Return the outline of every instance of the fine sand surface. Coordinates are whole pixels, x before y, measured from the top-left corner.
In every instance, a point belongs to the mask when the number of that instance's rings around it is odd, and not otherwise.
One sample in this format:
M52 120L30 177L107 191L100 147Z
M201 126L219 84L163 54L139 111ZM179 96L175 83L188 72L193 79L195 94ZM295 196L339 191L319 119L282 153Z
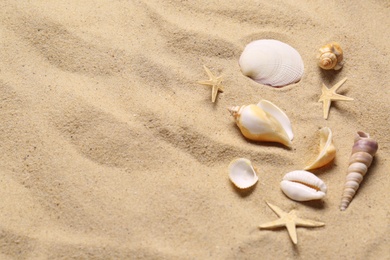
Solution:
M110 0L92 1L3 1L0 6L0 259L284 259L390 259L390 177L389 173L390 79L390 3L385 0L332 1L285 0L267 1L114 1ZM258 84L240 73L238 59L245 45L254 40L267 38L283 41L296 48L304 60L305 74L299 83L278 89ZM241 134L227 110L229 106L256 103L262 99L270 100L284 110L291 120L295 136L291 150L275 143L255 143L247 141ZM321 201L301 203L290 200L280 191L279 184L285 173L303 168L305 162L315 155L319 140L317 131L324 126L332 128L337 154L332 165L312 171L328 185L328 195ZM367 132L379 142L379 150L357 194L347 210L341 213L339 206L354 137L358 129ZM298 245L292 243L285 228L259 231L259 225L278 218L267 205L266 200L286 211L297 210L298 216L326 223L322 228L298 228ZM258 170L259 182L250 192L239 192L227 178L227 165L236 157L249 158ZM338 41L344 49L345 65L341 71L323 72L316 64L316 53L321 46L332 41ZM355 100L347 102L333 102L328 120L322 119L322 103L318 103L323 81L329 88L345 77L349 78L338 92ZM211 103L211 88L196 83L207 78L203 64L216 75L222 75L225 91L219 94L215 103Z

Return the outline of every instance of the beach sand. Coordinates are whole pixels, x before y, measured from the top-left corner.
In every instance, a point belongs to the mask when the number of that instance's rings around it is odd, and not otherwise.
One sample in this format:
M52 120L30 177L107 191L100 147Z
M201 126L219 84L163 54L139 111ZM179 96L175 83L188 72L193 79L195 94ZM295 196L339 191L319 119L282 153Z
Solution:
M4 1L0 5L0 195L0 259L329 259L390 259L390 206L388 196L390 184L389 138L390 34L390 5L388 1L320 1L290 0L266 1L42 1ZM259 84L241 74L238 62L241 52L248 43L258 39L276 39L292 45L302 56L306 70L300 82L282 88L274 88ZM243 137L226 108L233 105L255 104L262 99L269 100L281 108L290 118L295 136L291 150L279 144L250 142ZM332 128L337 155L329 166L312 171L328 185L328 193L322 201L293 202L280 191L279 184L286 172L302 169L306 161L315 155L319 140L317 131L324 126ZM339 206L354 137L358 130L368 132L379 144L379 150L357 194L346 211L340 211ZM287 212L295 209L299 217L324 222L326 226L315 228L298 228L298 245L292 243L285 228L261 231L258 226L278 218L265 202L272 203ZM258 170L259 181L253 190L240 192L228 180L227 166L236 157L249 158ZM316 55L319 48L332 41L338 41L344 50L345 65L341 71L323 71L317 65ZM330 88L345 77L349 78L338 92L355 100L347 102L332 102L328 121L322 118L322 103L318 102L323 82ZM223 77L224 93L220 92L215 103L211 103L211 88L196 82L208 79L202 65L207 66L215 75Z

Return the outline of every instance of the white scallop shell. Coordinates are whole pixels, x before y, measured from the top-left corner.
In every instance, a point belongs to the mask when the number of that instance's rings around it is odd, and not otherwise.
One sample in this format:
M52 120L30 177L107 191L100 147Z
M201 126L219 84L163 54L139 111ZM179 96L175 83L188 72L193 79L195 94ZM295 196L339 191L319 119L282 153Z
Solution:
M297 201L305 201L321 199L324 197L327 191L327 187L323 181L313 174L307 171L301 170L296 170L298 171L293 171L286 174L280 184L282 190L285 194L287 196L291 199Z
M229 178L235 186L239 188L240 189L246 189L255 185L258 180L258 177L255 170L252 165L251 161L245 158L237 158L239 159L234 159L229 165L228 169L229 173Z
M239 59L239 63L242 73L259 83L276 87L282 87L299 81L303 75L304 69L304 65L301 56L294 48L287 44L276 40L266 39L250 42L245 48Z

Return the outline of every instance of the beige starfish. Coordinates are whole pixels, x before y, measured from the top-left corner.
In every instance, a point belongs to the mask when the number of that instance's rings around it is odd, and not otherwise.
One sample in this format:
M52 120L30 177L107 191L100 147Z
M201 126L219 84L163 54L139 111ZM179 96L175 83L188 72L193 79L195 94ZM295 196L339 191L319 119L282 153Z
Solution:
M324 83L322 86L322 94L318 102L323 102L323 114L324 120L328 118L330 106L332 101L349 101L353 100L353 98L347 97L336 93L337 89L348 79L346 78L345 78L339 82L331 88L329 89Z
M205 85L212 86L212 102L215 102L218 91L224 92L223 91L223 86L221 85L222 79L222 77L221 76L217 77L213 75L209 69L204 65L203 66L206 72L209 77L209 80L202 81L198 81L199 84Z
M296 226L311 227L320 227L325 225L324 223L311 220L303 219L296 216L296 212L297 211L293 210L288 213L285 212L278 207L271 204L267 202L268 205L280 218L274 221L270 222L260 225L260 229L270 229L285 226L293 243L297 245L297 237Z

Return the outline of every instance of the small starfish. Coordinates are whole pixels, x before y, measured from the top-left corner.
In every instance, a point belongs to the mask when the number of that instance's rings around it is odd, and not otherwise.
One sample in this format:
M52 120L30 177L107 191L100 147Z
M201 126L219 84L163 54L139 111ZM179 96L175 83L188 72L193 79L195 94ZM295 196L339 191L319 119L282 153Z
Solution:
M320 227L325 225L324 223L311 220L304 219L297 217L296 212L297 211L293 210L288 213L285 212L278 207L271 204L267 202L268 205L280 218L277 220L260 225L260 229L265 229L281 227L285 226L293 243L297 245L297 237L296 226L311 227Z
M345 101L349 101L353 100L353 98L347 97L336 93L337 89L348 79L346 78L345 78L339 82L331 88L329 89L324 83L322 86L322 94L318 102L323 102L323 115L324 119L328 118L330 106L332 101L338 101L336 100Z
M202 81L198 81L199 84L205 85L212 86L212 102L215 102L218 91L224 92L223 91L223 86L221 85L222 79L222 77L221 76L217 77L213 75L209 69L204 65L203 66L204 68L209 77L209 80Z

